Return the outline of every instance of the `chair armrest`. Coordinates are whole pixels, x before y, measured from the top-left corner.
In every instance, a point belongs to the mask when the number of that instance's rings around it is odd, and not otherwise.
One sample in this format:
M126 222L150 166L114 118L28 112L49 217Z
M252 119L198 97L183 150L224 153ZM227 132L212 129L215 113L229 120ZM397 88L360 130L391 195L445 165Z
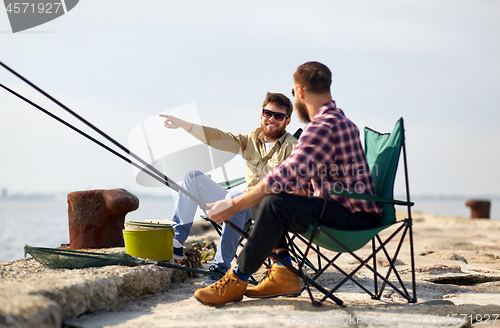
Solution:
M226 189L230 189L242 184L246 182L245 178L243 177L235 179L219 183L219 185Z
M415 204L412 202L402 201L400 200L396 200L384 197L370 195L368 194L362 194L353 192L349 192L345 191L338 192L333 189L328 192L328 194L334 194L350 198L361 199L375 202L384 203L407 206L412 206Z

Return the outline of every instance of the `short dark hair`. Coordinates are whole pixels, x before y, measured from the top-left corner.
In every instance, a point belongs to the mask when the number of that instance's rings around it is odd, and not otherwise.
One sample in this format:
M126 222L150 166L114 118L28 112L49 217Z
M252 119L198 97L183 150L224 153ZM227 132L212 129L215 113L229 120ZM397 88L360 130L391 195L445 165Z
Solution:
M330 92L331 82L332 82L331 73L327 66L318 62L306 62L298 67L296 71L293 76L295 83L299 85L304 87L308 91L313 93L320 94Z
M265 99L263 104L262 107L265 107L268 103L272 103L276 105L284 108L288 117L291 117L293 109L293 106L289 98L284 95L280 93L272 93L268 92Z

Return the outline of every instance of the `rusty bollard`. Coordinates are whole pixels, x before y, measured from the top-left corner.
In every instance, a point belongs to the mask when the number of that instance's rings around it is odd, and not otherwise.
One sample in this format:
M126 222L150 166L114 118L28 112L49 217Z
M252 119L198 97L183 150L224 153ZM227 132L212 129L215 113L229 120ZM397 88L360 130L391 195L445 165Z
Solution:
M68 195L68 210L70 241L70 249L120 247L124 246L122 231L124 224L126 214L137 209L139 205L139 201L136 196L123 189L114 189L110 190L94 190L73 192Z
M467 206L471 208L471 219L482 218L490 218L490 208L491 202L487 200L479 200L471 199L466 202L466 206Z

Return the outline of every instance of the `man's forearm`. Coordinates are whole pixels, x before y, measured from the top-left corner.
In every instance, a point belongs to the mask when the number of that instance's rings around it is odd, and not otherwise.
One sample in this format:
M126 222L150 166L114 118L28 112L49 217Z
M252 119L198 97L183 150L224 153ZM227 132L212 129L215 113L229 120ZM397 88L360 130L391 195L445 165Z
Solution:
M189 133L196 138L202 142L212 147L223 151L227 151L236 154L241 154L242 150L246 148L246 136L237 135L236 136L228 132L224 132L221 130L216 128L193 124L192 129Z
M182 127L186 132L190 132L192 129L192 122L186 121L187 120L182 120L182 122L180 122L181 129Z

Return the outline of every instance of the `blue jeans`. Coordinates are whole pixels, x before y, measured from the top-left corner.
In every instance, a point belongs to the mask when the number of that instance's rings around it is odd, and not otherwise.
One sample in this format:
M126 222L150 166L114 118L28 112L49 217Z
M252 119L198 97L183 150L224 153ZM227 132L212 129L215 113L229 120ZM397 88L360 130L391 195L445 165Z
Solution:
M186 173L182 182L181 186L205 203L211 203L223 199L231 199L242 193L235 190L229 192L200 171L194 170ZM178 199L176 203L172 220L174 222L175 236L174 238L183 244L189 235L196 210L198 205L183 193L179 193ZM227 272L231 267L231 263L236 253L240 236L238 233L223 223L222 228L222 233L215 257L214 264L217 269L223 272ZM250 212L248 209L236 213L229 221L242 229L247 221L250 219Z

